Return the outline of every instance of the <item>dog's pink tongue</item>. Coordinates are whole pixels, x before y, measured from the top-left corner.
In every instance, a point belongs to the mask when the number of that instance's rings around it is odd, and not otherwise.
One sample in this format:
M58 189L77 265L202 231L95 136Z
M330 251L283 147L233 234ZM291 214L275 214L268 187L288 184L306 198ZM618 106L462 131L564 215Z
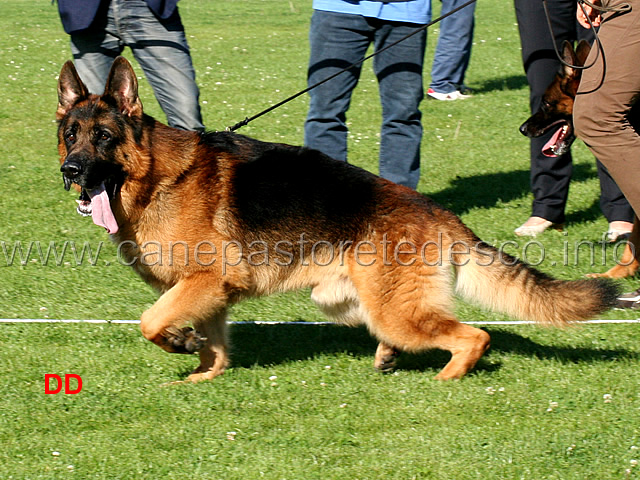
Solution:
M101 185L88 193L91 199L92 218L94 223L105 228L109 234L115 234L118 230L118 225L111 209L109 197L103 182Z
M545 156L550 157L557 157L557 155L554 151L553 148L558 140L561 134L563 129L559 128L554 134L550 140L543 146L542 152Z

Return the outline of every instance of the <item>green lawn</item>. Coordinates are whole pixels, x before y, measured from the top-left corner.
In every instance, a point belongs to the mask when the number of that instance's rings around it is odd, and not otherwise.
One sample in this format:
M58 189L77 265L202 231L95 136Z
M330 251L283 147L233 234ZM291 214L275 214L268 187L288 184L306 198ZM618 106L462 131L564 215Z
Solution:
M233 326L233 368L216 381L195 385L161 386L181 378L198 363L195 357L169 355L144 340L135 325L39 324L0 324L0 365L6 365L0 380L0 478L27 479L363 479L621 479L638 477L640 385L637 377L640 336L637 325L590 325L562 330L528 326L487 326L493 346L474 371L460 382L438 383L431 380L448 358L442 351L401 358L398 372L383 376L372 371L375 343L364 330L330 326ZM64 191L57 164L55 111L57 75L71 53L54 5L46 1L4 0L0 20L0 278L0 318L135 319L156 300L156 294L121 263L103 231L75 213L74 194ZM569 199L566 232L549 232L529 244L512 233L530 214L528 142L516 129L528 117L528 91L521 64L513 4L498 0L479 0L474 50L466 82L477 91L472 99L461 102L424 101L423 169L419 190L457 213L480 237L536 264L543 271L568 280L613 266L616 248L600 243L607 225L598 208L598 184L593 158L579 141L574 147L575 171ZM186 0L180 3L200 84L204 120L209 129L222 130L305 87L310 0ZM376 172L380 110L375 79L367 66L348 115L351 126L350 162ZM232 320L322 321L323 317L309 300L307 291L246 302L232 311ZM240 132L263 140L300 144L307 103L305 95L242 128ZM45 395L44 374L80 374L84 387L78 395ZM457 313L464 322L508 319L460 302ZM147 83L141 80L141 95L147 113L163 118ZM429 30L428 66L436 43L437 26ZM637 318L633 312L611 311L602 318ZM623 289L636 289L636 280L623 280Z

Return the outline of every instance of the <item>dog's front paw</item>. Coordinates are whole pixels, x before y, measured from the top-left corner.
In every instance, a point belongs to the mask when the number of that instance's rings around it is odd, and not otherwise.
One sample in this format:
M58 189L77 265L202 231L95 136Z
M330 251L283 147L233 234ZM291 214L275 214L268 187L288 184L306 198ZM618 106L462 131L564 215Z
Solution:
M394 351L375 359L377 360L374 365L376 369L382 373L391 373L395 370L397 357L398 357L400 352Z
M202 349L205 345L207 339L191 327L184 327L180 329L173 327L168 327L164 334L166 345L171 352L176 353L192 354Z

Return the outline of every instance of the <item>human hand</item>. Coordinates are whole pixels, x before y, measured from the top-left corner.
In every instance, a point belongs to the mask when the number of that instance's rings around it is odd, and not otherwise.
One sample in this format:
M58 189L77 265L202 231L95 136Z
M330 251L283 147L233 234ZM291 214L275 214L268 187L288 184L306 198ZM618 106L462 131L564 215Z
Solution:
M579 24L585 28L589 29L592 25L596 27L600 26L601 22L601 16L600 12L589 5L578 1L577 16L577 20ZM594 5L601 5L601 0L595 0L591 3ZM587 16L591 20L591 24L587 18Z

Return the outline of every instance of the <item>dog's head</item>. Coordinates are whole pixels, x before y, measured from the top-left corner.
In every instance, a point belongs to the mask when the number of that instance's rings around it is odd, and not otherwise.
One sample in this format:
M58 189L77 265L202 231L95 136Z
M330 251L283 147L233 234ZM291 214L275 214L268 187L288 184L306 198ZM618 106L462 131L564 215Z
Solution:
M138 87L135 75L128 61L122 57L118 57L111 68L103 95L94 95L89 93L71 61L65 63L59 76L58 91L59 102L56 117L59 122L58 133L58 146L65 189L69 190L73 184L81 193L78 212L84 215L92 215L94 222L105 227L109 233L117 233L118 227L111 209L111 205L126 177L126 152L125 145L134 143L143 113L141 103L138 97Z
M568 152L575 138L572 118L573 106L581 75L581 70L570 66L564 65L562 69L556 76L554 80L544 93L540 109L521 125L520 132L529 137L538 137L553 128L557 130L543 148L543 154L550 157L560 156ZM584 40L578 44L575 52L570 42L565 41L563 47L563 59L568 65L583 66L590 50L590 45Z

